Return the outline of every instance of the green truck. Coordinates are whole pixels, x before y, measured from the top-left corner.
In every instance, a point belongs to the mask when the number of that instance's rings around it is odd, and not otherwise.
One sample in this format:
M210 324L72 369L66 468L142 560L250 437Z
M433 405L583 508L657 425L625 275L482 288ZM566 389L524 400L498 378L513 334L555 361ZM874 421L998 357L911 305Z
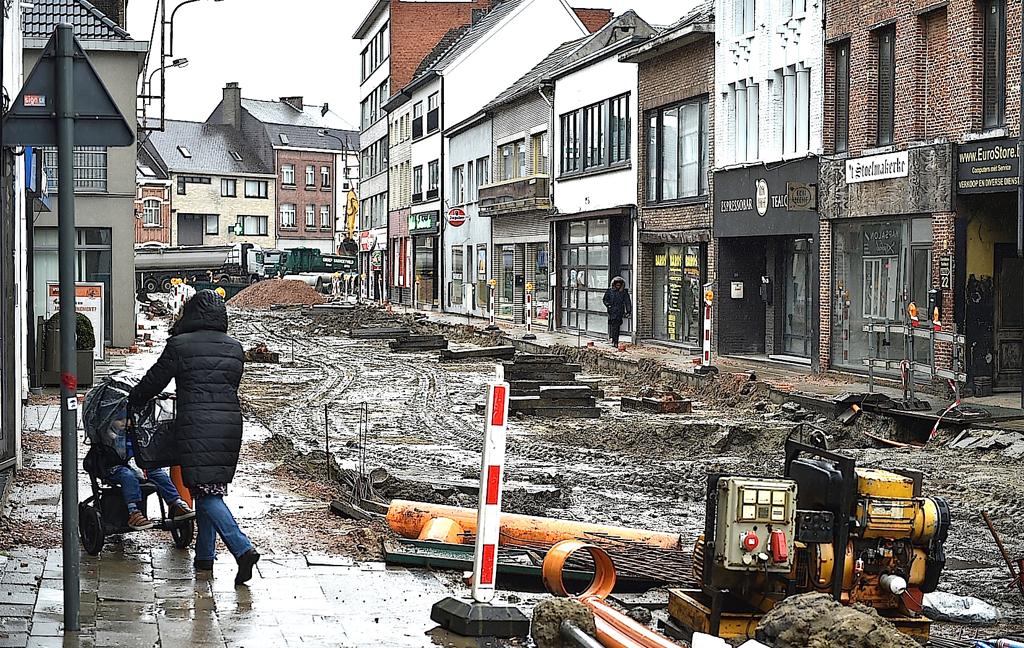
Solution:
M350 276L358 273L358 262L356 254L330 254L314 248L296 248L282 251L276 250L268 251L265 255L265 271L268 277L278 277L286 279L302 281L322 292L329 292L335 275Z

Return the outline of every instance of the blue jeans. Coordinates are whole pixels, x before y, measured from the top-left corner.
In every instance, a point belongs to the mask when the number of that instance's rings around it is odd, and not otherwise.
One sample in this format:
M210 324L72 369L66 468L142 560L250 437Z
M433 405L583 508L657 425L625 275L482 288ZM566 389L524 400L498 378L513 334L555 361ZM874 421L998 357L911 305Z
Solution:
M216 556L216 538L218 533L227 547L236 559L253 548L252 543L242 531L221 496L209 495L195 498L198 530L195 545L195 560L214 560Z
M130 510L142 503L143 499L138 476L133 469L123 465L115 468L109 472L106 480L121 487L123 497ZM161 469L155 469L146 472L147 479L154 484L159 494L169 506L176 504L181 498L168 473Z

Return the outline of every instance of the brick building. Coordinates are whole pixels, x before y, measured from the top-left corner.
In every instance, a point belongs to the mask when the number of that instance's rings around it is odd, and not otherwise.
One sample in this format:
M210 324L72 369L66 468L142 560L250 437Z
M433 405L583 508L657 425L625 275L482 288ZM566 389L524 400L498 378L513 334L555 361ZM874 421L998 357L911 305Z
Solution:
M168 174L159 163L159 158L154 155L150 148L143 146L139 148L137 160L137 191L135 203L135 244L157 243L171 246L172 236L171 182Z
M867 320L903 321L910 301L919 305L923 321L930 320L929 293L935 291L944 325L952 321L967 335L966 362L970 383L978 392L1020 386L1024 318L1019 290L1024 276L1016 251L1017 138L1019 123L1020 5L998 0L927 3L919 1L863 2L845 0L829 5L826 23L825 155L821 162L822 214L820 229L822 258L820 332L822 365L863 372L865 357L877 353L889 362L878 370L895 374L906 355L902 336L863 333ZM939 346L936 363L948 369L952 350ZM915 344L914 358L928 363L926 344Z
M715 27L712 3L705 4L643 44L620 55L620 60L638 63L639 136L638 175L638 234L636 332L638 339L653 339L699 349L702 341L703 315L703 287L714 274L711 217L712 177L708 162L714 158L714 96Z

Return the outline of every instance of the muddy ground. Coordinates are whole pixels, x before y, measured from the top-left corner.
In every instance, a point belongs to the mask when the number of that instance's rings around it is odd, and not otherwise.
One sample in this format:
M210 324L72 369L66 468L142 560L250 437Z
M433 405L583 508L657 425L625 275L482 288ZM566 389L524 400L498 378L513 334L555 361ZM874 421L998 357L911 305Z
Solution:
M354 340L345 335L354 317L287 311L231 311L231 332L248 348L262 341L281 354L282 365L248 364L241 394L249 423L288 440L299 453L329 448L339 466L356 470L363 455L367 469L385 468L392 477L383 489L388 496L473 506L474 498L464 492L476 485L482 420L475 410L495 369L492 361L439 362L436 353L401 354L390 352L385 341ZM728 377L694 395L694 415L655 415L619 412L618 396L634 393L657 373L652 365L631 378L590 376L606 390L601 421L513 419L508 441L506 510L649 528L694 538L703 525L705 475L710 472L780 475L783 444L795 424L757 388ZM1024 626L1024 600L1006 587L1005 569L979 513L988 509L1012 555L1024 555L1024 472L1022 462L993 452L953 450L940 441L922 450L881 448L862 433L892 433L889 424L865 415L853 427L829 427L834 444L866 466L913 469L925 473L925 494L946 497L953 509L953 526L946 546L949 562L940 588L954 593L975 595L1002 608L1005 629L1019 632ZM318 472L279 466L294 450L264 443L248 450L282 480L326 499L335 489L308 475ZM454 343L497 344L497 337L480 338L467 326L451 332ZM937 633L967 638L996 632L941 625ZM385 530L371 529L350 545L367 548ZM360 452L359 437L364 403L369 421L365 453ZM354 319L365 322L388 316L361 310ZM592 357L573 358L592 368ZM356 533L349 524L343 533Z

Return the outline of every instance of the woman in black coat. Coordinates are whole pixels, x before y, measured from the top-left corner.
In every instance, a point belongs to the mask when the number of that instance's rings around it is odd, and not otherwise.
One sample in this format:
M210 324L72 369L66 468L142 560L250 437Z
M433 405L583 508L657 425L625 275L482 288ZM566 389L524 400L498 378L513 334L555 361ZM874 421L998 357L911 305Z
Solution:
M603 297L603 303L607 310L608 316L608 332L612 345L617 348L619 343L620 331L623 320L631 316L631 304L629 294L626 288L624 279L620 276L616 276L612 281L610 286L606 291Z
M242 440L242 419L238 391L243 371L244 355L241 345L228 335L227 309L223 300L214 291L204 290L199 292L184 305L180 319L171 329L171 335L161 356L130 394L129 401L133 407L141 406L160 393L173 378L176 382L177 413L175 428L178 442L183 481L194 496L198 528L194 566L198 570L212 570L215 557L216 534L220 535L238 563L237 584L247 583L260 556L238 525L223 499L236 471Z

